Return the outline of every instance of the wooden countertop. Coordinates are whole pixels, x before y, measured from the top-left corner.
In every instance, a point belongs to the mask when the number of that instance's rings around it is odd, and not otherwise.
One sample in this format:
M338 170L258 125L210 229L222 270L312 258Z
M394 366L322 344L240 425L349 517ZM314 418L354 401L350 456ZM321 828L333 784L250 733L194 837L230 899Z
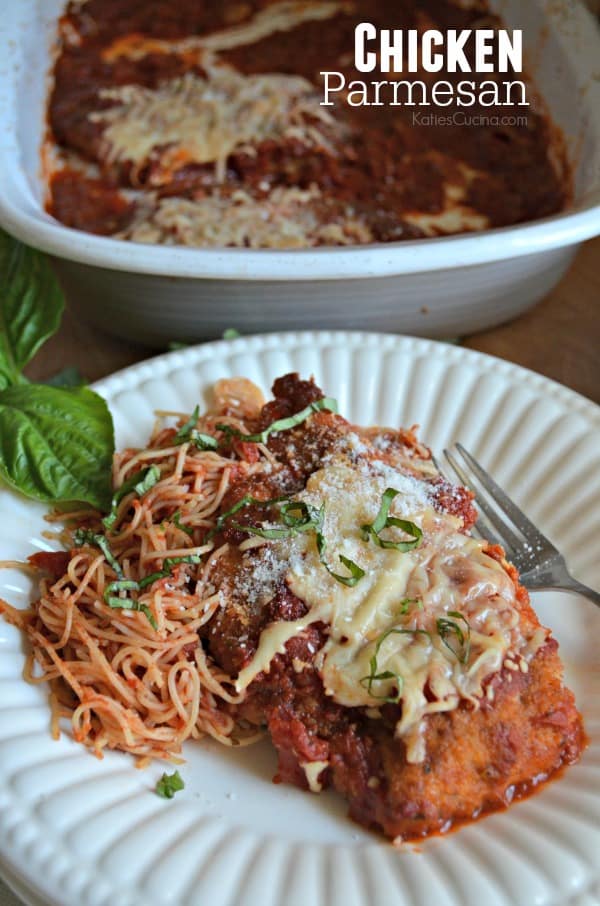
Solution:
M464 346L503 358L531 369L557 381L600 403L600 236L583 246L569 271L553 292L533 309L508 324L463 338ZM27 371L31 379L42 380L69 366L75 366L88 381L93 381L155 353L99 333L67 311L59 332L43 348Z

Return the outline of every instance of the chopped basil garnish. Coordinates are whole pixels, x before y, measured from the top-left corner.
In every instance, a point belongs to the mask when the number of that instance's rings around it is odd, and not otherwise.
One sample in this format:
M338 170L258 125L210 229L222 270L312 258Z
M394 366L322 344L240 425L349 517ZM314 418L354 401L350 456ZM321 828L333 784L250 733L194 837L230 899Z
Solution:
M350 576L345 576L337 573L332 570L327 563L324 558L326 547L326 540L321 532L317 530L316 537L316 542L319 555L320 561L332 577L342 584L352 588L365 576L365 571L356 563L343 555L338 555L340 562L350 571Z
M173 443L176 445L181 444L189 440L189 438L197 423L199 416L199 405L197 405L189 419L178 431L173 439Z
M172 774L163 773L161 777L157 782L155 787L155 791L157 795L163 798L170 799L174 797L175 793L184 789L185 785L178 771L176 771Z
M267 528L234 522L229 523L231 527L269 540L275 540L292 536L298 533L313 530L317 531L322 525L324 510L324 504L319 510L315 507L302 501L296 501L285 498L277 498L273 500L260 502L275 504L285 501L280 508L280 514L283 525Z
M181 513L178 509L170 518L169 522L170 521L181 531L182 531L192 538L193 535L193 528L189 527L180 522Z
M134 580L126 579L122 579L117 581L110 583L105 590L104 595L105 602L113 609L121 609L142 612L146 617L154 630L157 630L157 623L149 607L132 598L122 597L117 593L120 591L137 591L141 586Z
M285 497L262 500L246 495L232 507L218 518L216 526L209 536L222 528L225 521L244 507L252 504L263 506L282 504L280 508L281 524L267 527L244 524L236 522L229 522L229 527L270 540L279 540L303 532L314 531L316 535L316 543L321 563L336 580L350 587L354 587L365 574L364 570L356 563L343 555L338 555L340 561L350 572L349 576L339 574L332 570L324 559L326 541L322 532L325 510L325 503L318 509L314 506L303 501L298 501Z
M242 497L237 503L233 505L230 509L219 515L214 528L208 533L207 540L213 537L217 532L222 530L227 520L228 519L247 506L254 505L262 507L270 506L284 501L289 502L290 498L285 496L268 499L262 499L253 497L247 494ZM247 528L242 526L244 530Z
M241 333L237 329L233 328L228 328L223 331L222 338L225 340L229 340L241 337Z
M111 550L110 546L106 537L102 534L85 529L77 529L74 533L74 544L78 547L86 545L98 547L103 554L106 560L113 569L116 575L121 579L123 578L122 569Z
M386 549L393 549L403 552L413 549L418 546L422 538L422 530L411 521L389 516L389 509L394 498L400 493L397 489L387 488L382 496L381 506L374 523L361 525L361 533L364 541L372 540L379 546ZM394 527L399 528L411 537L411 540L395 542L381 538L380 534L385 528Z
M380 649L384 641L392 634L411 634L415 635L422 634L430 641L431 637L427 631L419 629L412 630L406 629L391 628L383 633L377 641L374 653L369 662L369 675L361 678L360 683L366 688L369 695L374 698L386 702L396 704L401 700L404 680L402 676L391 671L385 671L378 674L378 665L377 660ZM391 679L395 679L397 692L394 696L378 695L372 691L373 683Z
M457 611L448 611L447 616L455 618L453 621L446 618L438 618L436 622L437 627L437 631L443 643L455 656L460 663L465 664L468 662L470 654L470 626L464 615ZM455 620L461 620L465 625L466 629L465 632ZM450 640L453 636L456 640L456 646Z
M297 532L302 532L319 529L322 525L324 516L324 503L319 509L303 501L290 500L282 504L280 512L282 520L285 525ZM293 515L297 513L300 515Z
M191 443L196 446L198 450L216 450L218 447L218 441L210 435L199 432L196 427L199 416L199 407L197 404L190 418L179 430L173 439L173 445L179 445L185 443Z
M118 506L122 499L130 493L135 492L140 498L155 485L160 480L161 474L159 466L153 465L131 476L113 495L111 505L111 511L102 521L105 528L110 529L114 524L117 518L117 514Z
M406 598L401 601L400 606L400 614L403 615L407 614L410 608L414 605L415 609L423 610L423 603L418 599L414 599Z
M257 536L267 540L277 540L292 536L294 533L293 529L283 526L274 526L270 528L249 525L235 522L231 522L230 527L236 530L245 532L249 534Z
M159 579L170 577L173 566L183 563L197 564L201 562L201 557L197 555L189 555L170 558L166 558L163 562L163 569L154 573L148 575L139 581L139 588L142 589L152 584Z
M317 411L326 410L336 413L338 409L336 400L326 397L312 403L304 409L290 417L277 420L262 431L254 434L245 434L238 429L226 424L219 423L215 427L227 435L240 439L246 442L265 444L271 434L289 430L300 424Z

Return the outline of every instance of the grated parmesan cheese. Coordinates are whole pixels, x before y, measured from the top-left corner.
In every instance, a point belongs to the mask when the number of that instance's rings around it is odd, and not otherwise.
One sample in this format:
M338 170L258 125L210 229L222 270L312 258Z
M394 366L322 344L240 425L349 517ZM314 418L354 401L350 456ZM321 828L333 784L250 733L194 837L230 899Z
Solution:
M180 244L190 246L233 246L255 248L298 248L321 244L345 245L372 241L372 235L368 227L350 210L345 214L337 215L335 221L323 223L314 205L321 200L321 192L315 187L309 190L277 187L259 201L240 189L231 195L220 194L217 189L202 199L192 200L175 197L140 201L134 220L116 237L146 243Z
M230 66L210 64L207 68L207 79L192 73L165 82L155 90L132 84L100 91L100 99L115 101L115 105L89 114L89 120L103 125L103 155L108 163L128 161L139 167L153 161L151 184L158 185L169 182L173 174L187 164L215 164L218 182L225 178L225 163L230 154L268 140L281 140L290 136L302 141L307 147L323 146L330 150L328 141L315 124L326 124L333 130L336 121L319 105L319 96L312 84L302 77L282 74L242 75Z

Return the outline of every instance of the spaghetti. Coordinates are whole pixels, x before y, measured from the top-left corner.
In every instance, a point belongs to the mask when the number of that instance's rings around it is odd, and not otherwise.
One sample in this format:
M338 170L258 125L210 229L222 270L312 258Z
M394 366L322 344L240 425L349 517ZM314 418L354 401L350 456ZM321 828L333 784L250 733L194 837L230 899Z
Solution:
M177 427L166 427L160 417L146 449L129 449L115 456L113 474L116 506L108 519L93 511L79 511L67 517L63 539L71 553L36 554L30 563L43 570L39 599L25 612L0 601L0 613L28 634L32 647L24 673L29 682L50 684L53 709L53 734L58 737L60 716L70 718L75 739L87 745L100 757L105 748L124 750L144 760L151 758L176 759L185 740L207 734L230 746L257 739L257 733L232 717L229 708L244 696L235 694L228 677L205 653L197 634L219 606L219 593L211 583L211 574L229 545L216 546L211 536L222 500L234 477L252 476L264 469L266 449L253 445L253 463L244 458L244 444L235 444L225 453L200 448L192 440L199 435L215 436L215 422L225 423L243 434L247 429L242 417L260 402L255 388L236 381L221 382L216 394L220 410L202 418L181 418ZM151 466L155 481L142 481Z

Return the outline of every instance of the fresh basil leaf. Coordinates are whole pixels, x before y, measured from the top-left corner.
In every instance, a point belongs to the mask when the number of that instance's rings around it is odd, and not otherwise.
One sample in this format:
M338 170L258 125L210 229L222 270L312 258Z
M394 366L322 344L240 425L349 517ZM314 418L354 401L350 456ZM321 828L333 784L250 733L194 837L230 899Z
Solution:
M117 511L121 500L130 493L134 492L140 497L148 491L160 480L161 474L159 466L153 465L136 473L128 479L114 492L111 503L111 509L108 515L102 521L105 528L108 529L112 528L117 518Z
M448 611L447 616L453 617L463 622L465 626L465 631L455 620L451 620L442 617L437 619L436 626L439 635L443 643L455 656L460 663L467 664L470 656L471 640L471 631L469 622L463 614L457 611ZM454 637L456 640L456 646L451 642Z
M84 379L77 368L73 366L68 366L50 378L43 382L45 384L49 386L69 388L84 386L88 383Z
M46 340L55 333L59 326L64 306L63 294L46 257L0 230L0 389L12 384L27 383L20 372Z
M365 571L356 563L343 555L338 554L338 558L342 564L349 570L351 576L346 576L336 573L330 568L325 559L326 540L321 531L316 531L316 544L320 560L322 564L332 577L337 581L349 587L354 587L365 575Z
M198 555L187 555L164 559L163 565L163 569L146 576L139 581L139 590L143 589L151 585L156 581L162 578L166 578L170 576L174 566L184 563L191 564L199 564L203 559Z
M218 449L218 441L210 435L198 431L195 427L199 417L199 406L197 405L188 421L182 426L173 438L173 445L179 445L188 442L193 444L200 450L214 450Z
M254 434L245 434L238 429L223 423L216 424L216 428L229 436L237 438L245 442L259 443L266 444L270 434L289 430L303 422L316 412L326 410L337 413L338 409L337 400L326 397L311 403L301 411L289 417L277 420L262 431Z
M372 697L393 704L399 703L402 697L404 678L400 675L390 671L385 671L378 674L378 658L379 652L384 641L392 634L409 635L423 635L431 642L431 634L425 630L419 629L403 629L394 627L381 634L376 643L374 653L369 662L369 674L363 677L359 680L360 684L367 689L368 694ZM379 695L372 691L373 683L394 678L396 682L396 694L393 696Z
M172 774L163 773L156 785L155 790L156 794L162 798L171 799L174 797L175 793L184 789L185 785L178 771L176 771Z
M228 328L223 331L222 338L225 340L230 340L241 337L241 332L234 328Z
M194 532L192 528L186 525L181 522L181 512L178 510L171 516L169 521L176 526L176 528L185 533L192 538Z
M181 444L189 440L191 434L195 427L199 417L199 405L196 406L192 414L186 423L178 430L173 439L173 443L176 445Z
M157 631L158 625L149 607L132 599L126 598L121 598L117 596L112 596L107 599L108 606L112 609L116 609L129 610L143 613L154 630Z
M273 526L269 528L265 528L260 526L254 526L231 521L230 527L236 530L260 537L267 540L277 540L293 536L295 534L294 529L284 526Z
M103 510L109 509L111 499L110 476L114 443L112 418L104 400L86 387L69 390L41 385L22 384L6 387L0 394L0 474L8 484L28 496L43 501L81 501Z
M386 549L394 549L402 552L406 552L418 546L422 538L422 530L413 522L395 517L389 516L389 510L392 502L399 493L397 489L387 488L382 496L380 509L373 523L361 525L362 538L366 541L370 539L380 547ZM412 540L395 542L382 538L380 534L383 529L396 526L410 536Z
M189 344L184 342L176 341L170 341L167 346L168 351L175 351L183 349L188 348Z
M103 554L106 560L120 580L124 579L121 566L111 550L110 545L105 535L98 533L94 533L92 530L79 528L74 533L74 544L79 547L86 545L98 547Z

